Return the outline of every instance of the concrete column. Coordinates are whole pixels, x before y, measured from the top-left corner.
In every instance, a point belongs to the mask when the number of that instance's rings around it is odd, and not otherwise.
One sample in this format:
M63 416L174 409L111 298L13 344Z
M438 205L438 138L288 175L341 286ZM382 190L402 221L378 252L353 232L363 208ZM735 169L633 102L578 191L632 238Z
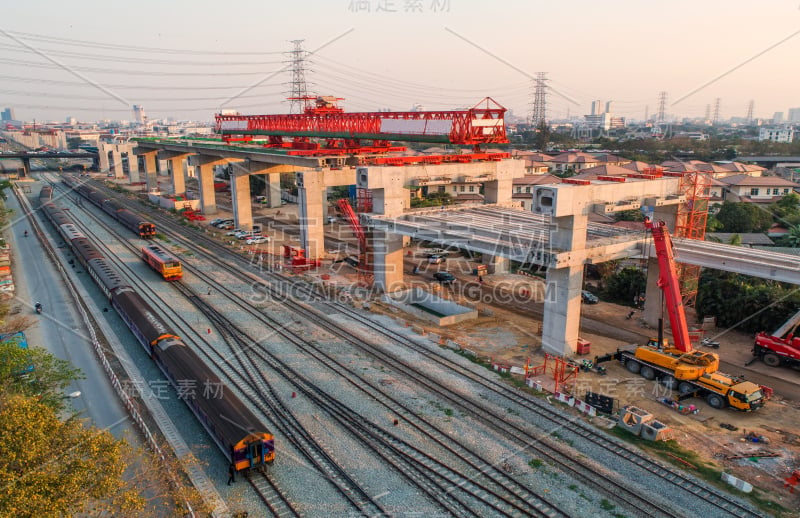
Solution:
M208 164L200 164L197 169L199 175L198 182L200 205L202 213L208 215L216 214L217 210L215 198L214 183L214 165L210 163Z
M129 177L131 182L139 182L139 163L138 156L134 154L133 146L129 147L128 155Z
M484 183L484 203L504 203L512 201L512 190L513 186L512 182L512 178L509 177Z
M543 349L548 352L564 356L576 353L581 309L581 292L583 281L583 263L563 268L549 268L546 277L546 288L543 318ZM571 250L577 255L585 252L588 217L584 215L555 217L550 237L551 246L557 250Z
M231 176L231 191L234 221L236 227L244 230L251 230L253 223L251 201L249 178L251 178L246 174Z
M301 245L306 251L306 256L313 259L319 257L324 249L324 216L322 199L326 190L324 184L322 171L297 172L298 191L300 235Z
M108 154L104 147L105 146L100 145L98 151L98 155L99 165L98 165L100 172L109 172L110 168L110 162L108 158Z
M111 152L111 160L109 166L109 172L112 173L115 179L124 178L124 172L122 164L122 157L119 151L115 150Z
M368 235L368 243L371 243L371 258L373 265L374 278L373 286L377 289L387 293L403 288L403 236L380 231L370 231Z
M544 351L554 354L565 356L576 353L580 319L581 301L580 293L583 279L583 265L562 268L549 268L546 275L546 285L542 334L542 344Z
M650 326L657 330L658 321L662 314L662 289L658 286L659 270L658 260L654 252L648 260L647 270L646 297L643 315L644 321Z
M280 173L273 173L265 175L265 180L267 184L267 190L268 208L279 208L281 205L281 194Z
M508 258L483 254L481 262L487 265L488 274L502 274L509 273L509 268L510 262Z
M148 193L153 189L157 188L157 178L156 161L157 151L143 153L144 163L144 170L146 177L146 189Z
M181 194L185 192L184 160L181 156L177 158L173 158L168 160L170 170L172 177L172 190L173 194Z

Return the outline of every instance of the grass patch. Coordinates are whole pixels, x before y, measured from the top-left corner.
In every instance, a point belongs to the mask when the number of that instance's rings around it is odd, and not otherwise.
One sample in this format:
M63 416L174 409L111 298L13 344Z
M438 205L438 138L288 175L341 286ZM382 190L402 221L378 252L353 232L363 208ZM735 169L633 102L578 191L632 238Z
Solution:
M610 511L614 509L615 507L616 506L606 499L602 499L600 503L600 507L606 511Z
M528 464L531 468L537 469L543 466L544 462L542 459L534 458L529 461Z
M745 493L721 481L722 469L714 463L701 458L696 452L683 448L675 440L663 441L647 441L619 427L613 427L609 433L625 441L636 445L672 465L705 480L728 493L747 499L759 509L777 517L789 516L792 512L781 505L763 496L765 492L755 487L751 493ZM696 469L690 468L678 459L682 460L694 465Z

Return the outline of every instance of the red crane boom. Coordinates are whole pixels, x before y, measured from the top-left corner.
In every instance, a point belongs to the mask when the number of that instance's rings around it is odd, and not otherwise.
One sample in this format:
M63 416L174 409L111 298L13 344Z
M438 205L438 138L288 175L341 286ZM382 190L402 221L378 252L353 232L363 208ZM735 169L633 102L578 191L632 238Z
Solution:
M658 285L664 294L668 315L673 336L673 341L676 349L683 352L691 352L693 348L690 341L687 322L675 264L672 241L664 221L655 222L645 219L645 227L651 230L659 266L659 274Z

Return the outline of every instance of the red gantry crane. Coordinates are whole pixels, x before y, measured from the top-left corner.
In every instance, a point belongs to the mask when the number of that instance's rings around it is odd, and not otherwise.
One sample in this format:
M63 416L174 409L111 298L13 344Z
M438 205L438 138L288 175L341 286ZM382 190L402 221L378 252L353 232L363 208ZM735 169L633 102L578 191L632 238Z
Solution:
M254 115L236 115L216 114L216 131L221 134L224 141L251 141L254 135L268 135L268 147L291 148L304 154L329 153L337 150L350 153L370 153L403 150L389 146L389 141L408 141L466 145L472 145L477 153L480 145L508 143L504 119L505 108L488 97L469 109L452 111L370 112L346 113L336 104L341 98L327 96L301 98L307 103L303 114ZM309 141L312 138L325 139L325 145ZM372 146L362 146L361 140L372 140Z

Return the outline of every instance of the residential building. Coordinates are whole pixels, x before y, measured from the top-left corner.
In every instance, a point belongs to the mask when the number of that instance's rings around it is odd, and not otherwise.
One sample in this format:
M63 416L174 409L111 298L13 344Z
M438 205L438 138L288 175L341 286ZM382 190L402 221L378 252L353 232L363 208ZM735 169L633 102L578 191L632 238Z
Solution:
M773 128L765 128L761 127L759 131L758 141L766 141L786 143L791 143L794 139L794 131L791 127Z
M15 117L13 108L7 107L1 112L0 113L0 120L5 121L11 121L16 120Z
M791 123L798 122L800 122L800 107L795 107L797 108L792 108L788 110L788 117L787 121Z
M738 202L771 203L778 200L800 188L800 184L793 182L777 176L751 176L747 174L739 174L718 179L727 185L724 188L724 200Z

